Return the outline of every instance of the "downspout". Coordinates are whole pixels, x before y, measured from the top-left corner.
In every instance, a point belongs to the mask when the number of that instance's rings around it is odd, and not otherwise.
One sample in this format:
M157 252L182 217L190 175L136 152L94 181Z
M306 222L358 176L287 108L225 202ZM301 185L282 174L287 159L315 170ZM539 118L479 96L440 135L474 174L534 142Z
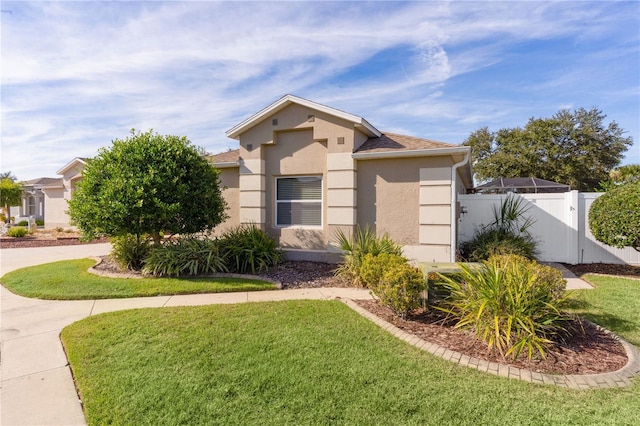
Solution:
M454 263L456 261L457 239L457 232L458 228L456 215L457 211L457 170L468 163L470 158L470 151L465 153L465 157L460 162L453 164L451 171L451 200L450 239L450 262Z

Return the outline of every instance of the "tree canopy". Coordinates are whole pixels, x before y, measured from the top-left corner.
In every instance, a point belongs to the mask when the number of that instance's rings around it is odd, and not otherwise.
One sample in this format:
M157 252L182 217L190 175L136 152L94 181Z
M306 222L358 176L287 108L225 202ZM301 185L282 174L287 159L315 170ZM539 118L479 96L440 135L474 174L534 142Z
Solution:
M7 177L0 178L0 206L5 217L5 221L9 219L9 207L12 206L20 205L21 199L22 187L20 183L16 182L10 171L8 174L4 173L2 175Z
M589 210L589 227L597 241L617 248L632 247L640 252L640 182L622 185L607 192L595 200Z
M112 236L138 235L150 234L158 244L162 232L187 234L211 230L226 218L225 211L226 204L220 191L219 173L190 142L186 137L158 135L151 130L144 133L134 131L124 140L115 139L110 148L102 148L96 157L88 161L83 172L83 177L69 202L69 215L87 239L101 235Z
M614 121L605 126L606 115L596 107L589 110L582 108L572 111L564 109L549 118L531 118L524 127L506 128L493 132L486 127L475 130L463 144L472 147L472 164L477 179L481 181L496 179L500 177L510 178L517 177L535 177L570 185L574 189L582 191L592 191L597 189L600 183L609 179L609 172L621 161L623 154L633 142L631 137L624 137L625 131Z
M640 183L640 164L630 164L623 166L617 167L609 172L609 180L602 182L600 186L600 190L607 191L619 186L629 183Z

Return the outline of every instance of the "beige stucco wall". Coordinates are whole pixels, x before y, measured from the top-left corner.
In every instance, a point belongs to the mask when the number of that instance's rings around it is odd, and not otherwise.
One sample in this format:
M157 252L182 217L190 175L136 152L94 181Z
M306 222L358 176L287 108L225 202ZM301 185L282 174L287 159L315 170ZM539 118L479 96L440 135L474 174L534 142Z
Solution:
M319 141L326 140L330 152L352 152L354 148L354 139L355 131L352 123L341 119L297 104L293 104L286 107L249 129L240 135L240 156L244 159L261 158L261 153L259 149L261 145L274 143L275 135L282 131L311 129L313 133L312 139ZM340 137L344 138L344 144L337 143ZM252 151L247 150L247 145L252 145ZM277 120L277 124L273 125L273 120Z
M359 189L357 197L358 213L358 222L361 226L368 224L375 228L377 232L386 232L395 241L405 247L405 255L416 260L443 262L450 260L451 185L451 168L453 161L447 156L440 157L400 158L358 161L357 185Z
M357 216L360 226L367 224L374 227L377 233L388 233L393 240L400 244L418 244L418 220L419 172L420 162L416 159L401 160L397 159L364 160L358 162L357 185L358 189L357 198Z
M239 167L228 167L219 169L220 173L220 184L221 192L227 204L226 214L229 216L226 220L215 228L214 233L218 235L227 230L240 224L239 211Z
M353 226L356 220L355 209L355 161L350 157L355 145L366 141L366 136L354 128L353 123L294 103L276 112L240 135L240 188L239 201L240 221L245 222L250 218L261 224L267 232L279 239L280 245L285 248L313 250L326 250L335 226ZM323 227L275 227L275 200L274 193L276 176L319 175L323 177Z
M46 228L55 228L59 227L66 228L70 227L70 219L66 212L68 209L67 199L65 196L65 192L64 188L52 188L45 191L45 217L44 219Z

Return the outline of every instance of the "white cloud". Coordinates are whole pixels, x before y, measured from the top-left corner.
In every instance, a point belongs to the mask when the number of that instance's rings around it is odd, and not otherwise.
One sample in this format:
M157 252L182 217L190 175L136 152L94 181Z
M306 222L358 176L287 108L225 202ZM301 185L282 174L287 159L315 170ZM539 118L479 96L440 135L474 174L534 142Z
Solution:
M559 67L555 79L534 81L528 89L503 86L505 93L476 93L477 88L492 82L480 80L472 87L457 86L462 79L512 60L505 53L524 43L561 39L590 40L614 35L621 22L629 22L629 8L597 3L592 4L543 2L426 2L404 3L317 2L311 3L279 2L179 2L21 3L3 2L3 10L12 10L2 23L2 170L14 170L24 179L52 173L77 155L89 156L115 138L126 137L130 128L188 135L193 142L213 150L229 147L224 131L286 93L293 93L364 116L382 129L401 129L424 137L464 139L471 126L496 125L531 115L539 100L523 105L515 96L572 87L583 75L569 64ZM577 103L572 89L565 89L565 99L549 99L551 106ZM585 65L595 66L617 55L604 49L592 53L600 60L594 65L584 58ZM616 53L626 57L637 55L637 34L625 52ZM26 145L34 155L23 156ZM607 86L608 94L622 90ZM59 166L46 171L53 162Z

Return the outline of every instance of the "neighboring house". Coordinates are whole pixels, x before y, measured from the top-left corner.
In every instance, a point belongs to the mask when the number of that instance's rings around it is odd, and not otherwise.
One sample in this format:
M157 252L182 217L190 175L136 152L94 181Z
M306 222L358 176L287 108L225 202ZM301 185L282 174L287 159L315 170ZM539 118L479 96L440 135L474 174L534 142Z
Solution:
M23 183L23 198L21 207L12 207L11 213L15 218L16 223L22 220L28 220L29 217L34 216L36 220L43 220L46 228L52 228L61 227L66 228L70 227L70 219L66 212L68 208L67 203L77 183L82 177L82 172L87 160L83 158L75 158L56 173L62 178L38 178Z
M402 247L406 256L419 261L448 262L455 260L458 212L457 195L474 187L469 162L470 148L413 137L381 132L361 117L291 95L287 95L230 129L226 135L239 141L239 149L216 155L213 162L220 171L230 218L222 225L222 229L242 223L256 223L277 240L289 259L334 260L339 249L336 244L336 231L352 232L356 225L370 225L378 232L385 232Z
M22 182L22 189L21 202L20 206L11 207L10 214L14 219L16 223L33 218L36 220L45 220L45 195L43 189L52 186L54 187L62 183L60 178L42 177Z
M77 183L82 179L82 172L88 159L77 157L57 171L57 174L62 176L61 180L61 184L56 187L52 187L42 188L45 195L45 203L47 207L47 212L45 215L45 226L49 228L62 227L67 229L70 225L70 219L67 213L68 206L67 201L70 200Z

